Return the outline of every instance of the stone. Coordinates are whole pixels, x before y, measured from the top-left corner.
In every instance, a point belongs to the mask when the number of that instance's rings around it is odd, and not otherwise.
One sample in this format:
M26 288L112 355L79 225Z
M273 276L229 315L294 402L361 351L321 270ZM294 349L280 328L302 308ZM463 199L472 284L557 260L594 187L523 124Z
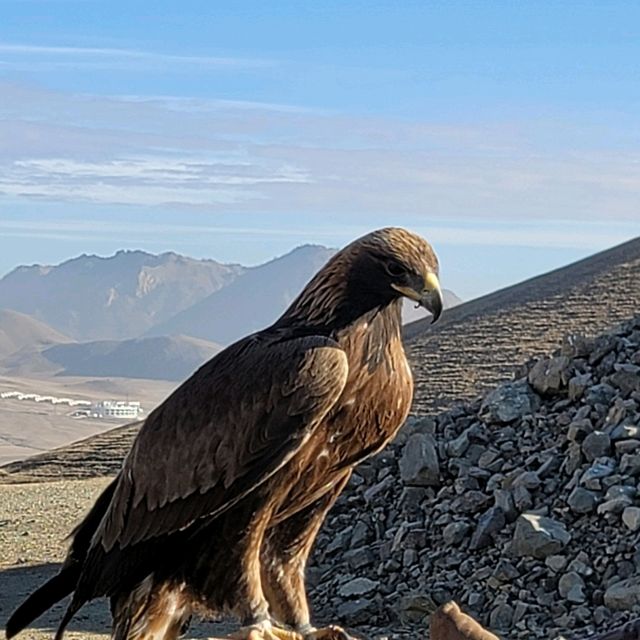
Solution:
M556 554L566 546L571 539L571 536L562 523L548 517L540 516L529 513L521 514L517 520L512 542L512 549L516 556L530 556L539 559L543 559L550 555Z
M615 441L627 439L640 439L640 425L628 423L623 423L615 427L611 433L611 438Z
M626 453L622 455L620 463L620 469L621 473L627 475L636 476L640 475L640 453Z
M411 593L399 599L395 609L400 621L404 624L421 624L425 622L430 614L437 608L436 604L429 596L419 593Z
M528 414L534 413L539 406L539 399L526 381L522 380L511 383L503 384L485 396L480 409L480 417L489 422L509 423Z
M365 599L358 599L354 601L347 601L339 604L336 611L339 621L351 625L365 624L370 622L372 614L375 614L378 608L373 600Z
M489 619L489 626L493 629L504 631L510 630L513 621L514 611L513 607L507 603L501 603L492 610Z
M603 457L595 461L582 475L579 483L589 489L593 489L597 490L601 488L600 480L613 474L616 466L615 460L605 457Z
M568 381L568 398L572 401L579 400L584 394L592 379L591 374L576 374Z
M468 536L471 529L470 525L464 522L456 521L445 526L442 533L443 539L445 543L452 546L460 544Z
M545 558L545 565L549 567L552 571L557 572L564 570L567 565L567 560L566 556L560 555L552 555Z
M572 361L566 356L557 356L549 358L539 359L528 374L528 381L535 390L542 395L554 394L567 387L568 382L572 375L573 369Z
M448 443L446 448L448 456L455 457L462 457L470 445L470 441L468 431L464 431L461 435Z
M577 514L581 514L592 513L596 507L598 499L596 494L582 487L575 487L567 499L567 503L572 511Z
M338 594L343 597L348 598L362 596L370 594L376 590L380 583L364 577L359 577L351 580L342 585L338 589Z
M507 489L496 489L494 492L494 504L503 511L508 522L512 522L515 521L520 512L516 509L512 493Z
M604 594L604 603L609 609L626 611L635 606L640 604L640 576L634 576L634 577L619 581L608 587Z
M492 541L495 534L503 530L506 524L506 520L505 515L501 508L495 506L490 508L479 517L477 526L471 538L469 546L469 550L476 550L488 546Z
M634 532L640 530L640 508L633 506L627 506L622 513L622 520L625 525L630 531Z
M573 603L581 603L585 601L586 597L584 593L585 584L581 576L575 572L571 571L561 576L558 583L558 592L562 598L564 598Z
M588 434L582 443L582 450L588 462L592 462L596 459L609 454L611 447L611 439L608 434L597 430Z
M440 470L434 437L424 433L416 433L408 438L399 463L402 481L407 485L428 486L436 486L440 484Z

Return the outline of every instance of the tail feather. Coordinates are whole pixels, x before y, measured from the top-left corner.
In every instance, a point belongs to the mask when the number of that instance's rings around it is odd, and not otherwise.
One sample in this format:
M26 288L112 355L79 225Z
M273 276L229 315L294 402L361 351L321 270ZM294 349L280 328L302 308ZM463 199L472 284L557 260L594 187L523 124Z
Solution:
M27 598L13 613L6 624L5 632L7 640L12 638L43 613L74 590L80 573L80 566L75 564L63 568L60 573L50 579Z

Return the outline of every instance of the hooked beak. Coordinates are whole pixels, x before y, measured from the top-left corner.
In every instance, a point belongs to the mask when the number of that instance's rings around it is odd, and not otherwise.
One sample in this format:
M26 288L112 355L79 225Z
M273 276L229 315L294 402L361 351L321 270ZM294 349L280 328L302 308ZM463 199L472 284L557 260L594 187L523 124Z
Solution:
M424 287L421 291L417 291L412 288L393 284L392 286L403 295L415 301L432 314L432 324L436 322L441 315L443 310L443 299L438 277L432 272L427 272L424 277Z

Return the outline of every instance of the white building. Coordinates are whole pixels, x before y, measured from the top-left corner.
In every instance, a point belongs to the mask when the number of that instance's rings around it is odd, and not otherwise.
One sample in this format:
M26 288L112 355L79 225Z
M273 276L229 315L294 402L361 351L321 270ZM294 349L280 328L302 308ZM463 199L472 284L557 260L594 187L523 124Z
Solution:
M117 401L113 400L105 400L93 405L91 409L91 416L98 418L137 419L142 412L140 402Z

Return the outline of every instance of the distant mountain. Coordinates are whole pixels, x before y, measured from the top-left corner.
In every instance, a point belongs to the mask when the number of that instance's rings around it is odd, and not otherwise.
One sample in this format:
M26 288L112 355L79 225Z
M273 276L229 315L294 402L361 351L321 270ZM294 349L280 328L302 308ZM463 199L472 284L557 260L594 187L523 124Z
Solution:
M39 347L46 345L71 342L71 339L47 325L25 314L9 309L0 309L0 360L26 347Z
M242 266L222 264L212 260L198 260L171 253L155 255L140 251L119 251L113 256L104 258L93 255L82 255L56 266L21 266L0 279L0 306L28 314L77 340L136 338L159 322L164 321L228 284L245 271Z
M304 245L283 256L259 266L248 269L230 284L168 320L158 324L148 331L147 335L188 335L224 344L228 344L245 335L268 326L277 318L298 294L319 268L323 267L336 250L316 245Z
M186 378L221 349L219 345L185 336L144 338L118 341L97 341L81 343L59 344L43 348L25 348L4 359L0 364L4 374L26 376L61 375L76 376L142 378L160 380L181 381Z

